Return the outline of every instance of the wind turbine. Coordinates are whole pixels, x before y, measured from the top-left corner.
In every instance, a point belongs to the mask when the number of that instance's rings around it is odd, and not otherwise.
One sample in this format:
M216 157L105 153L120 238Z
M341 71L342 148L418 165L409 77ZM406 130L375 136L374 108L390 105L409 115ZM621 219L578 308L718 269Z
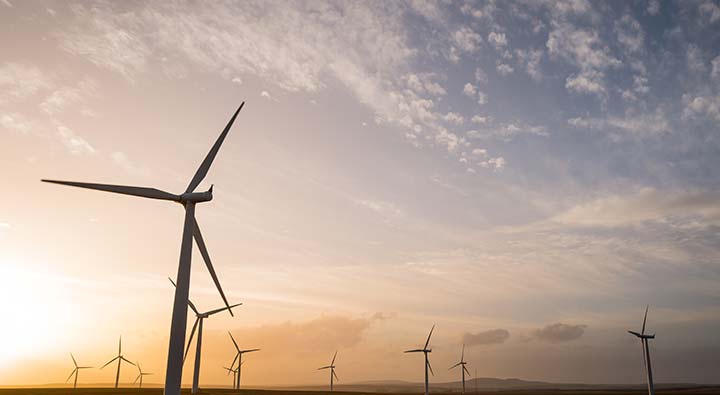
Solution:
M118 355L109 361L104 365L100 368L102 369L108 365L116 360L118 361L117 371L116 376L115 387L117 390L119 381L120 371L121 364L123 361L135 366L135 364L128 360L122 355L121 346L121 338L120 336L119 344Z
M181 194L177 195L153 188L50 180L41 180L47 182L153 199L165 200L179 203L184 206L185 211L183 231L177 277L178 286L175 292L170 333L169 347L164 391L164 395L180 395L183 359L187 320L187 302L189 293L192 251L192 241L194 237L212 278L223 300L231 315L232 311L223 292L212 264L195 217L195 204L211 201L213 197L213 186L204 192L194 192L207 174L213 161L244 103L244 101L236 111L197 170L185 191Z
M425 366L425 395L429 395L429 383L428 370L434 377L434 372L433 372L428 358L428 354L433 350L428 348L429 342L435 325L433 325L425 343L424 347L421 349L414 349L405 351L405 353L412 353L421 352L424 354Z
M646 308L641 331L640 333L633 331L627 331L631 334L639 338L640 338L642 347L643 355L643 360L646 370L647 374L647 378L648 390L649 395L654 395L654 386L653 382L651 362L649 350L649 340L655 338L655 334L647 335L645 333L646 322L649 305Z
M228 376L232 371L233 375L233 382L232 380L233 385L233 389L236 389L236 380L239 369L239 367L234 369L226 367L224 367L222 368L228 371Z
M465 361L464 360L464 352L465 346L463 343L461 358L460 362L457 363L449 368L449 370L451 370L459 366L461 367L462 379L462 394L465 394L466 390L465 387L465 374L466 372L469 376L470 374L466 366L467 362Z
M132 383L135 384L139 379L139 387L141 390L143 381L143 376L147 375L151 375L154 373L147 373L142 371L141 367L139 362L137 362L137 365L139 373L134 382Z
M71 377L75 376L74 381L73 388L75 389L77 386L77 382L79 370L91 368L92 367L86 366L78 366L74 357L72 353L70 353L74 365L74 369L73 370L66 380L66 384L70 379Z
M339 381L339 379L336 374L335 372L335 368L336 366L334 365L337 354L337 350L334 355L330 365L318 368L318 370L329 369L330 369L330 392L334 391L333 390L333 385L334 379Z
M202 342L203 325L204 319L210 316L237 306L241 305L242 303L235 304L231 306L216 309L201 313L197 309L193 303L188 298L188 306L192 309L196 316L196 319L191 332L183 359L183 364L189 351L192 340L197 328L198 335L196 343L195 359L193 380L192 393L194 394L198 393L200 368L200 361ZM168 278L175 288L176 286L175 282L170 278Z
M235 364L235 361L238 361L237 375L236 380L236 389L240 389L241 373L241 367L243 363L242 359L242 355L245 353L255 352L256 351L260 351L260 349L253 349L241 350L234 339L231 333L228 332L233 343L237 353L230 367L233 368Z

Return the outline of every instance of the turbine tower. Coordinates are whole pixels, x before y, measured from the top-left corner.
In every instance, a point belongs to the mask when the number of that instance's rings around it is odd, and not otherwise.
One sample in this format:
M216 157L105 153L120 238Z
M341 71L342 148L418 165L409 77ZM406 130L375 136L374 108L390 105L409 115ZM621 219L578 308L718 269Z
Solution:
M139 373L134 382L132 383L135 384L139 379L139 388L142 389L143 380L143 376L150 375L154 374L152 373L147 373L142 371L139 361L136 366L137 366Z
M336 366L334 365L337 354L337 350L332 359L331 364L323 367L318 368L318 370L329 369L330 369L330 393L331 391L332 393L333 389L334 380L338 380L339 382L339 379L336 374L335 371Z
M170 332L168 357L164 391L164 395L180 395L183 359L187 320L187 303L189 293L193 237L196 242L212 278L223 300L231 315L232 311L225 297L212 264L195 217L195 204L211 201L213 197L213 186L204 192L194 192L206 176L226 136L230 130L240 110L244 105L244 101L236 111L201 164L184 192L179 195L173 194L153 188L48 180L41 181L134 196L170 201L182 204L185 212L182 238L177 277L178 286L175 291Z
M645 333L646 322L649 305L646 308L641 331L640 333L633 331L627 331L631 334L639 338L641 341L643 356L643 360L647 374L647 379L648 391L649 395L654 395L654 388L650 355L649 350L649 340L655 338L655 334L647 335Z
M120 335L119 344L118 355L109 361L100 368L102 369L108 365L116 360L118 361L117 368L115 384L115 388L117 389L118 388L120 372L121 364L123 361L135 366L135 364L128 360L122 355L121 346L121 337Z
M191 332L183 359L183 364L190 349L190 345L197 329L198 336L196 343L194 370L192 390L192 394L197 394L199 385L200 365L202 341L203 325L204 319L210 316L237 306L241 305L242 303L235 304L231 306L216 309L201 313L197 309L193 303L188 298L188 306L192 309L196 316L196 319ZM170 282L175 286L176 286L175 282L169 277Z
M253 349L241 350L234 339L231 333L228 332L235 348L237 353L231 365L232 369L234 366L236 361L238 361L238 364L236 380L236 389L240 389L241 375L241 367L243 363L242 358L242 354L253 352L260 351L260 349Z
M425 395L429 395L429 383L428 370L434 377L434 373L431 366L428 358L428 354L433 350L428 348L429 342L434 329L434 324L430 331L425 344L422 349L414 349L405 351L405 353L414 353L421 352L424 354L425 366Z
M449 368L449 370L451 370L459 366L461 367L462 381L462 394L465 394L466 390L465 379L465 374L471 375L466 366L468 364L467 363L464 359L464 354L465 344L463 344L462 352L461 356L461 360L457 363Z
M77 382L79 370L84 369L88 369L92 367L86 366L78 366L76 361L72 353L70 353L74 365L74 369L73 370L66 380L65 384L66 383L74 376L74 381L73 388L74 390L77 386Z

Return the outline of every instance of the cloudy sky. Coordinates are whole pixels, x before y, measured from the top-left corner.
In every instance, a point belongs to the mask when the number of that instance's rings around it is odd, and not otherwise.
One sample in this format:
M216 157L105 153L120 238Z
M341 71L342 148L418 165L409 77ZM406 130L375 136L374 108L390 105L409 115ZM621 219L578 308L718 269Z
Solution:
M126 356L156 374L151 381L163 382L173 289L165 277L176 273L183 213L176 205L42 184L40 177L149 186L181 192L223 126L242 100L247 102L201 190L215 184L215 200L199 206L197 216L229 299L244 303L235 316L212 317L206 324L203 383L229 384L222 368L234 355L226 331L231 329L242 346L263 349L247 358L243 378L246 385L323 384L327 375L315 372L338 350L338 374L344 382L387 379L422 380L422 360L401 351L419 345L435 322L432 359L439 382L458 378L445 368L456 362L464 341L471 371L481 376L592 383L640 383L643 379L640 345L624 330L639 330L645 305L650 304L649 329L658 333L652 349L658 382L714 382L720 365L720 171L720 4L711 1L521 2L85 2L0 0L0 166L4 186L0 202L0 298L4 301L0 363L0 384L62 383L72 368L69 351L83 364L97 366L111 358L121 333ZM196 253L190 296L201 309L217 308L221 301ZM111 382L113 372L92 369L80 381ZM134 373L126 369L121 380L132 381Z

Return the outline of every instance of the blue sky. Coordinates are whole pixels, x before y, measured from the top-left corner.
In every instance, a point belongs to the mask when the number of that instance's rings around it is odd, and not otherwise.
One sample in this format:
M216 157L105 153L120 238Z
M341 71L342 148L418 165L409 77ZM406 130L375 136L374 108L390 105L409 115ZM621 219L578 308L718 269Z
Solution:
M58 282L56 308L98 297L98 284L120 275L155 319L151 334L139 324L125 330L149 341L164 342L167 302L158 293L177 258L178 213L153 204L40 185L39 177L147 185L179 191L239 101L248 102L212 171L216 200L202 211L202 223L223 279L238 286L228 292L246 303L247 319L227 322L259 342L272 340L257 332L282 333L286 321L305 328L325 325L354 335L317 346L324 354L346 346L358 357L349 379L416 378L399 354L371 364L370 350L388 349L438 323L437 343L448 351L466 340L483 339L468 349L471 357L492 363L482 375L577 382L640 382L640 353L628 355L626 330L637 327L645 304L651 304L651 320L658 333L658 380L711 382L718 367L708 356L718 349L720 295L718 175L720 108L720 4L711 1L347 2L79 3L0 0L0 136L0 160L11 191L0 197L2 205L14 209L0 215L0 239L13 277L28 278L41 269ZM131 300L107 311L91 303L87 311L103 311L109 332L133 314ZM198 298L217 303L205 273L197 269ZM92 325L88 318L69 321L41 321L73 331ZM609 363L578 366L588 349ZM288 369L287 384L320 380ZM32 377L20 361L2 377ZM266 385L276 379L259 372L250 382ZM56 346L58 354L75 344L70 336ZM15 359L30 347L30 341L10 354ZM554 327L563 333L553 339L542 335ZM162 367L160 356L148 353L147 359ZM260 367L276 355L258 356ZM116 290L102 297L120 298ZM221 381L220 371L207 375Z

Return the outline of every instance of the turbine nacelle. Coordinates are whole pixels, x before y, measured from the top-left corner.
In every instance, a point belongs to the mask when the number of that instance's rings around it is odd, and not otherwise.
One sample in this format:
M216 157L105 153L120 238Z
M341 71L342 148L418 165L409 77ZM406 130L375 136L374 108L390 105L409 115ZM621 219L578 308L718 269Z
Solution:
M194 192L184 193L179 196L181 203L198 203L211 201L213 198L213 185L207 191L203 192Z
M628 331L628 333L632 334L639 338L644 339L653 339L655 338L655 334L651 334L647 335L648 334L643 334L633 331Z

